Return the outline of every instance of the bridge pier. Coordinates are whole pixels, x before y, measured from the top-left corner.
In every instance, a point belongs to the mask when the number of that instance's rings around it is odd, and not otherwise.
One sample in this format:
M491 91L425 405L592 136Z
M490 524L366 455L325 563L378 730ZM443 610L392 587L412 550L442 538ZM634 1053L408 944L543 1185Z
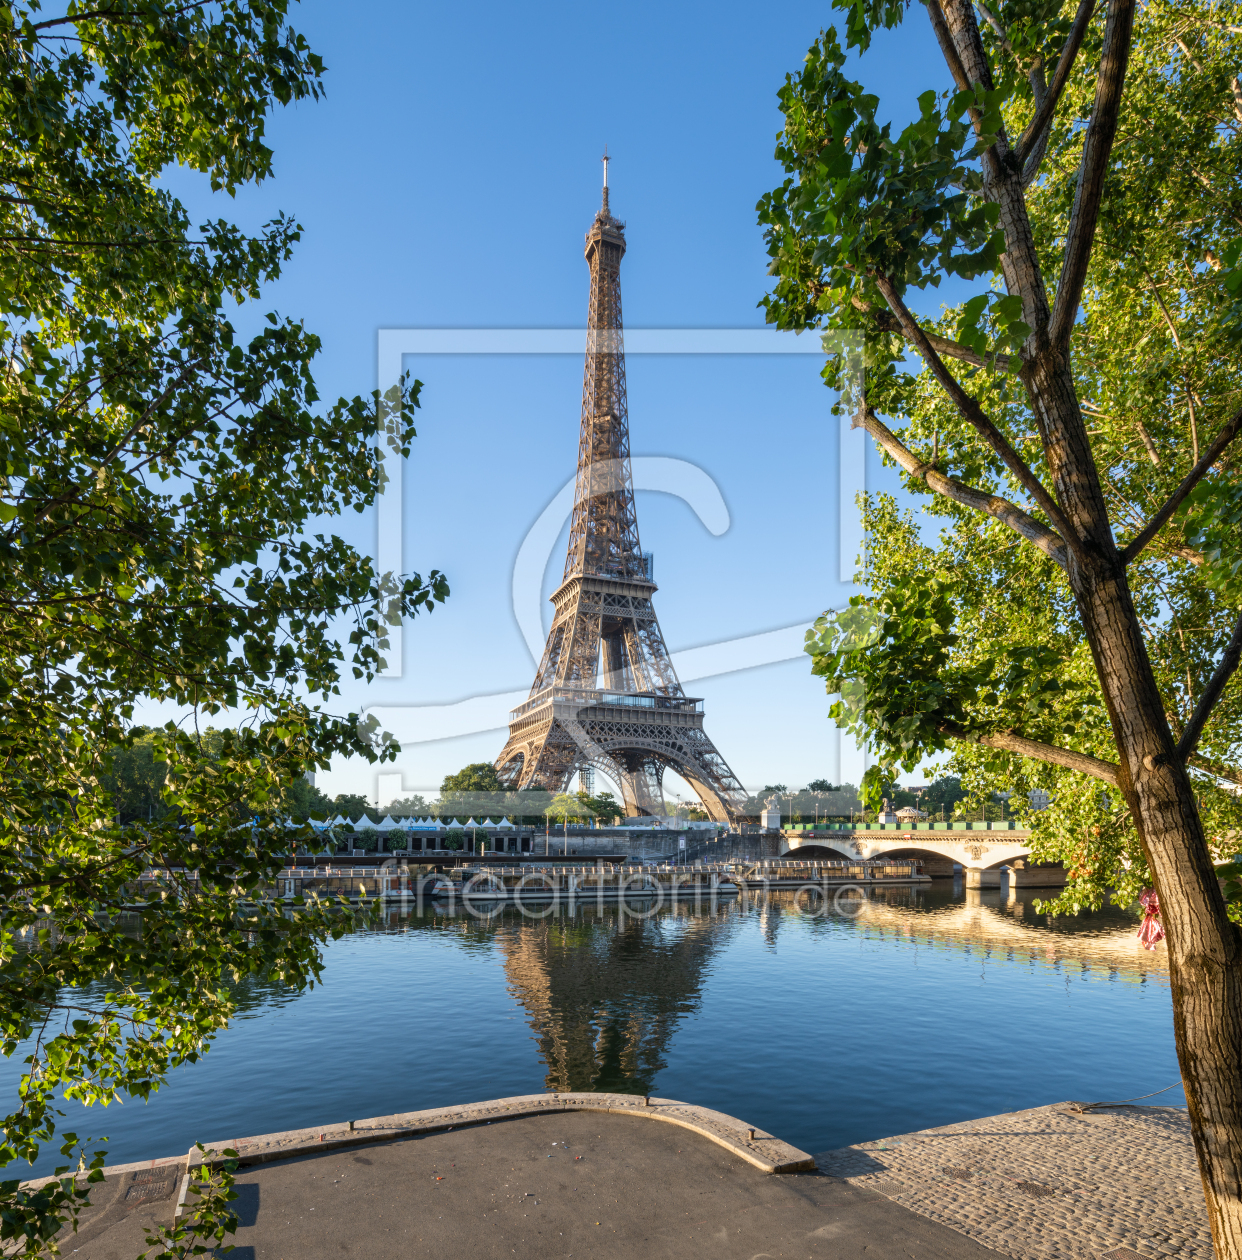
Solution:
M1010 870L1009 880L1011 888L1029 887L1038 888L1063 888L1066 882L1066 870L1060 865L1034 867L1022 865Z
M997 869L981 869L968 867L963 870L964 887L968 889L975 888L999 888L1001 884L1001 871Z

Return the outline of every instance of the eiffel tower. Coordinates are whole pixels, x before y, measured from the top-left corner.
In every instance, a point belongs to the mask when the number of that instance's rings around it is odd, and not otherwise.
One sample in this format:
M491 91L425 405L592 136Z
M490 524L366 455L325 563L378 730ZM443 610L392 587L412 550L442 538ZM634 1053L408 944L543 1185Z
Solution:
M574 774L597 769L620 786L627 816L664 814L662 776L669 767L693 787L713 821L732 822L743 810L746 793L703 729L703 700L686 696L673 667L652 606L652 559L641 550L632 489L619 270L626 247L623 224L611 215L605 155L602 205L585 240L591 279L587 342L575 497L563 581L552 597L554 618L529 698L510 714L509 739L494 765L507 788L542 787L555 792L566 790Z

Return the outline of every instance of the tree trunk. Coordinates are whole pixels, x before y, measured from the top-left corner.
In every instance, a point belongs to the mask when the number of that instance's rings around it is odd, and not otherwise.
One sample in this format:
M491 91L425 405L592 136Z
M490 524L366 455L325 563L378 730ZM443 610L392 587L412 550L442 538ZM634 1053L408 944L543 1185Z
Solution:
M1081 557L1070 556L1069 575L1108 708L1118 754L1119 780L1151 869L1166 933L1177 1051L1217 1257L1221 1260L1242 1260L1242 931L1229 919L1188 773L1177 755L1130 592L1124 564L1115 545L1068 368L1063 362L1039 365L1026 381L1038 411L1048 419L1050 460L1060 504L1084 541Z

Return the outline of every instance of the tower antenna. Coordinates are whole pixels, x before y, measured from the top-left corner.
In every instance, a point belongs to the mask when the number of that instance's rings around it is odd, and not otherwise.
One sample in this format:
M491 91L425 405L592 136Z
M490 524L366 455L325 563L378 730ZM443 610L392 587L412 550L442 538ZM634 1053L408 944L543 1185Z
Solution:
M610 159L606 144L602 158L603 172L602 209L605 214L609 214L609 199L608 166Z

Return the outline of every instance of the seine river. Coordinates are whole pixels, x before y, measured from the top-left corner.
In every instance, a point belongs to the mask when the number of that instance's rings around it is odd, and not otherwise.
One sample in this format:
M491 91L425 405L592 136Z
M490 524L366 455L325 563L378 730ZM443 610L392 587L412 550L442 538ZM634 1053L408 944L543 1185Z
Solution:
M61 1127L109 1138L109 1163L182 1153L196 1140L219 1143L247 1135L551 1089L651 1092L716 1108L752 1122L813 1153L859 1141L1061 1100L1123 1100L1178 1081L1164 953L1146 954L1136 942L1137 918L1119 910L1050 923L1002 892L966 893L945 883L923 892L891 888L843 907L849 914L789 894L653 909L636 902L637 915L588 905L531 919L508 907L483 920L464 913L389 911L382 925L328 945L323 985L301 995L262 985L245 989L241 1014L200 1063L178 1070L153 1100L92 1111L69 1105ZM20 1053L0 1066L8 1111L20 1071ZM7 1177L52 1171L51 1153L32 1170L9 1168ZM1182 1106L1180 1086L1152 1102Z

